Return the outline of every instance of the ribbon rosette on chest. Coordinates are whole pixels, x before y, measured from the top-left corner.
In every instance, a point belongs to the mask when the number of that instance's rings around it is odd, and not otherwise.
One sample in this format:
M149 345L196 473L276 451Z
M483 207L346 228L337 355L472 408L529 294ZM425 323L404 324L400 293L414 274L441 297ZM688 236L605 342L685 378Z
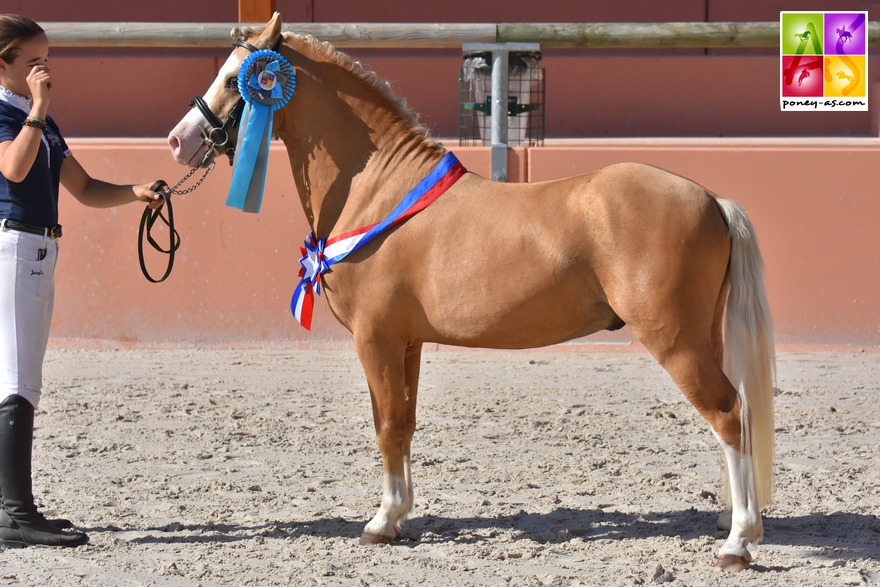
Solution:
M321 276L331 268L325 252L326 239L318 239L311 233L305 241L304 246L300 248L303 256L300 260L301 267L298 274L301 279L294 292L291 303L291 311L296 319L308 330L310 330L312 314L314 305L314 294L321 295Z
M299 272L299 276L305 281L310 283L312 288L316 294L320 295L321 287L321 278L322 274L328 271L330 266L325 255L325 251L326 239L318 239L311 233L305 242L305 246L300 248L303 256L300 262L302 266Z
M232 180L226 203L230 206L249 212L257 213L260 209L268 159L269 145L272 135L274 112L288 103L295 91L295 76L291 65L280 53L270 50L260 50L253 53L242 63L238 78L238 88L246 103L240 125Z

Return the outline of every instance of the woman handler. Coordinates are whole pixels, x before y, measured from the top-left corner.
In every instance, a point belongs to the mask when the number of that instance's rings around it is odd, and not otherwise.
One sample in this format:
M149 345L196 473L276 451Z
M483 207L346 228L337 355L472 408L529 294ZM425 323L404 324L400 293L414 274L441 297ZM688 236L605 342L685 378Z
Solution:
M58 224L58 201L59 181L79 202L92 207L112 207L136 201L148 202L153 209L162 205L161 197L149 189L150 184L119 186L91 178L71 154L56 124L48 116L52 84L48 64L49 42L41 26L20 15L0 15L0 492L3 502L0 512L0 540L30 544L77 546L89 541L85 533L62 531L72 526L68 520L46 520L33 503L31 468L34 416L41 394L42 370L54 300L54 272L61 228Z

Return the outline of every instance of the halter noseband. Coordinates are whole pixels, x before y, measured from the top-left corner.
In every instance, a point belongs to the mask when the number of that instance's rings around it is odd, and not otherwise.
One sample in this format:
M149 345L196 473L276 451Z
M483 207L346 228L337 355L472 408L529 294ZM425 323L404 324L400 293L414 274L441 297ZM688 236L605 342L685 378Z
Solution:
M234 164L235 144L229 144L229 132L238 128L245 104L244 98L240 98L224 123L213 112L205 100L197 95L189 104L190 108L196 106L211 127L206 131L202 128L203 142L209 148L199 166L205 165L211 156L217 153L218 148L223 147L229 159L230 167ZM232 42L233 47L241 47L252 53L259 51L256 47L246 41L239 39ZM283 41L282 34L271 50L277 50Z

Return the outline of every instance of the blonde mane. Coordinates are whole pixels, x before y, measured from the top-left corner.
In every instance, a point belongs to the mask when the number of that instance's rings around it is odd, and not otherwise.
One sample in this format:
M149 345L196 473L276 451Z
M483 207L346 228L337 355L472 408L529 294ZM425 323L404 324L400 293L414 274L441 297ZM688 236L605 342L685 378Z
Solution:
M320 62L333 64L350 73L382 97L388 105L390 111L394 112L408 127L411 132L422 139L425 146L445 153L445 148L431 138L429 130L419 121L418 114L409 109L405 99L395 95L388 81L380 80L375 72L364 69L360 63L328 42L322 42L311 35L283 32L284 45ZM231 35L234 40L240 39L247 40L260 33L263 29L247 28L233 28Z

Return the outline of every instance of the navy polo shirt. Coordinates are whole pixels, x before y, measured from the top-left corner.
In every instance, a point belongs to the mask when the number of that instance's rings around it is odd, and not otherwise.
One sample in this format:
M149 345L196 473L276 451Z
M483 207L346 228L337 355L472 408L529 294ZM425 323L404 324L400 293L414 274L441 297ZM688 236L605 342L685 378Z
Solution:
M11 182L0 173L0 217L11 220L42 227L52 227L58 224L58 198L61 166L66 157L70 156L70 152L57 126L51 118L47 117L47 128L44 134L46 141L41 140L34 163L27 175L21 182ZM0 101L0 143L13 140L17 137L27 116L25 112L8 103ZM48 155L46 145L47 141L49 146Z

